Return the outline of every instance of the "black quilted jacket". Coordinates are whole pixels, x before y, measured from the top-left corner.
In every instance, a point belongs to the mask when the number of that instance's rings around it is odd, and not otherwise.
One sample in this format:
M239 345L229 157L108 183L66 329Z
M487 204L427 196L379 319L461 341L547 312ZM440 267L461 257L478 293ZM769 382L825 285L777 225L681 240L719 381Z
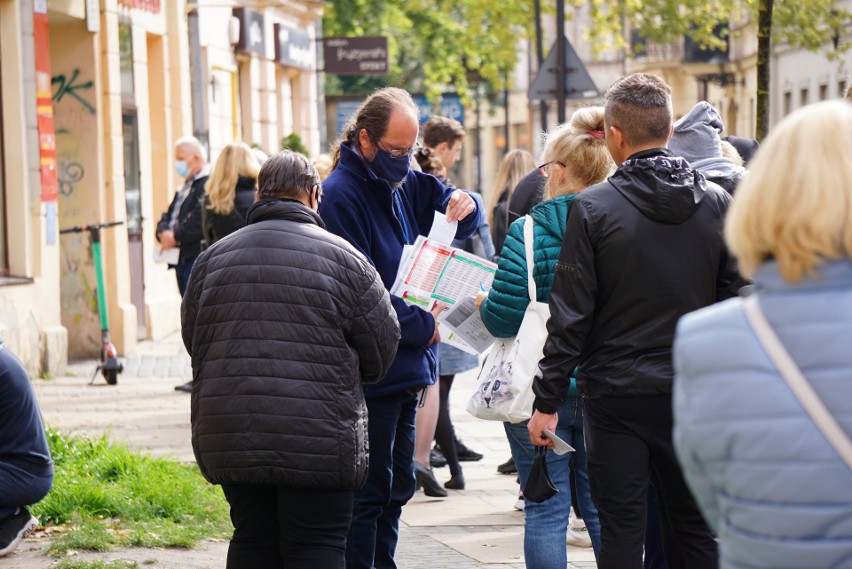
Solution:
M219 241L200 255L194 265L182 307L182 332L185 345L192 358L193 388L191 404L192 446L203 475L212 483L280 485L313 488L356 488L366 480L368 465L367 411L360 384L377 382L384 376L395 356L400 329L383 282L365 258L342 239L327 232L316 212L292 200L261 200L248 211L248 226Z

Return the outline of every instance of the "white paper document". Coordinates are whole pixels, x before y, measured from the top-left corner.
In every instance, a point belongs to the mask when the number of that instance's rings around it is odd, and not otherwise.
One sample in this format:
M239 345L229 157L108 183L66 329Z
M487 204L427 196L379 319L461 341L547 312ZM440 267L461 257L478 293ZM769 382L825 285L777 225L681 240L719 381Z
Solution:
M447 221L446 215L439 212L435 212L432 226L428 236L428 239L446 246L450 246L455 238L458 226L458 221Z
M545 429L542 434L544 438L550 439L554 444L554 452L558 455L563 455L569 452L575 452L575 448L570 445L563 439L558 436L550 430Z
M488 331L481 318L479 310L476 306L474 297L466 297L455 304L441 315L442 324L478 353L483 353L494 343L495 339Z
M413 245L404 248L396 280L390 292L408 303L429 311L437 302L446 303L451 310L459 301L470 300L479 291L490 288L497 266L492 262L450 245L455 235L457 223L447 223L443 214L437 212L430 238L419 236ZM482 334L484 327L479 328L475 318L465 318L466 325L462 327L463 333L475 343L470 343L457 332L455 326L445 321L448 310L438 317L439 328L443 342L472 353L481 353L494 341L492 337L487 344ZM438 236L432 239L433 234Z
M391 292L412 304L416 304L428 310L436 301L452 305L466 297L473 296L479 291L490 287L496 272L496 264L460 249L442 245L420 236L413 246L409 259L401 261L401 265L407 268L401 272Z
M157 263L166 263L172 265L177 265L179 261L180 249L177 247L173 247L168 249L164 249L158 245L154 245L154 255L153 260Z

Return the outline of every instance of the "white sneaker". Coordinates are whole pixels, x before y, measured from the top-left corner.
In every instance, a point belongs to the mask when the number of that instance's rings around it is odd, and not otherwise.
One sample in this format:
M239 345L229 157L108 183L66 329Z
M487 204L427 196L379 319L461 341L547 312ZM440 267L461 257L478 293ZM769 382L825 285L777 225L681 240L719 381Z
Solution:
M576 547L588 548L593 546L586 526L584 520L571 517L569 523L566 539L566 544Z
M524 511L525 507L525 502L523 494L523 492L520 492L517 500L513 508L519 511Z

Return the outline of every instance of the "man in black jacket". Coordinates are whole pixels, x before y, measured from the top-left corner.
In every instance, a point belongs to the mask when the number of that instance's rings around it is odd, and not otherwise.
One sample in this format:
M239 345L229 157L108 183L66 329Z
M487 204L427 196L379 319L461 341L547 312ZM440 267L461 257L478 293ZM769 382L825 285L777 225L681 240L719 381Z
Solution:
M352 516L354 491L367 479L368 463L367 409L361 384L376 383L385 375L395 357L400 334L397 318L381 279L368 260L344 240L326 231L316 210L322 193L319 176L308 158L289 150L269 158L259 173L259 201L248 211L248 225L214 244L197 258L182 306L182 335L192 361L194 379L191 398L192 446L202 473L209 482L222 485L235 528L228 555L227 568L304 567L344 569L346 538Z
M180 294L184 295L193 263L200 252L202 237L201 202L204 195L204 188L209 175L206 152L202 144L195 137L182 137L175 144L175 172L185 181L175 194L168 211L164 212L157 226L156 237L163 249L179 248L179 258L176 265L170 265L175 271Z
M201 207L210 170L207 161L206 150L199 140L193 137L182 137L175 143L175 171L185 181L176 192L168 210L164 212L157 226L156 237L164 250L177 248L179 252L177 264L170 264L169 268L174 268L180 295L184 296L192 267L201 250L203 236ZM177 385L174 390L188 393L192 391L192 381Z
M601 516L602 546L597 566L602 569L640 569L642 564L646 500L649 478L659 497L667 567L717 568L716 544L687 487L673 451L671 397L673 375L671 346L677 320L684 314L734 295L741 282L733 260L727 253L720 230L730 196L665 148L672 131L671 88L654 75L634 74L615 82L605 97L606 143L619 168L611 178L580 193L572 203L550 298L549 335L534 388L536 398L529 430L533 444L552 446L542 435L543 429L556 430L556 410L564 400L572 370L579 365L578 382L583 399L589 476L593 498Z

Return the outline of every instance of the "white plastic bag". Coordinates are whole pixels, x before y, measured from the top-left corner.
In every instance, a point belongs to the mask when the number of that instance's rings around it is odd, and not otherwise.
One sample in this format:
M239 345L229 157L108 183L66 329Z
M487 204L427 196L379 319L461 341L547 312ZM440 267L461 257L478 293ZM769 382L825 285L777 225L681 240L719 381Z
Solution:
M499 339L492 347L478 376L476 389L469 400L466 410L479 419L517 423L531 418L534 395L532 391L532 382L538 371L538 364L543 355L543 349L547 336L546 324L550 314L548 304L537 301L536 285L533 276L534 259L533 254L533 221L531 216L526 215L524 233L530 302L526 310L517 335L512 338Z

